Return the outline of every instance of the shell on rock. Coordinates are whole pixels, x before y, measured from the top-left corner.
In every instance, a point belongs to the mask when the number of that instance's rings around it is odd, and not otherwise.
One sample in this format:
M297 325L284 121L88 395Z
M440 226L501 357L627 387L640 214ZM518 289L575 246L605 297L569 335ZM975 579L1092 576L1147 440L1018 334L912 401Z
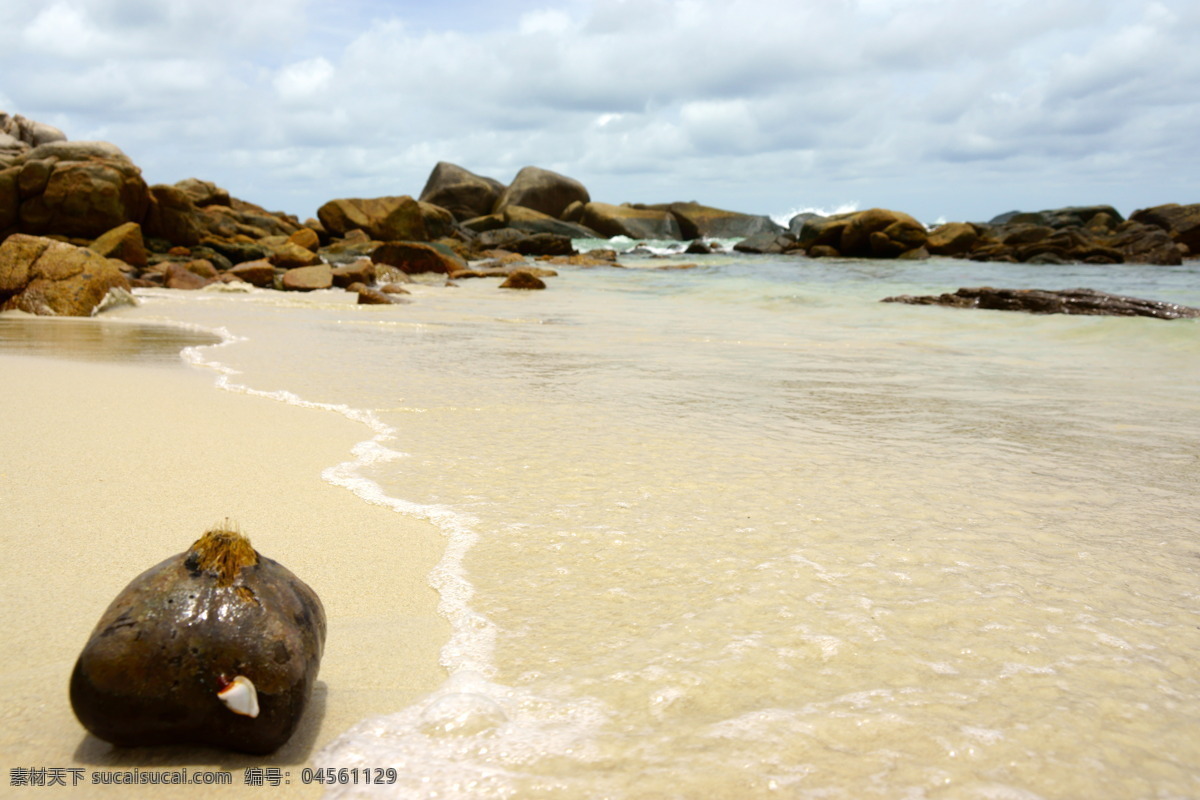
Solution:
M280 564L255 552L245 537L226 526L207 531L189 550L167 559L136 577L106 609L77 660L70 682L70 699L77 718L93 735L117 745L194 744L256 754L272 753L290 739L300 722L317 676L327 628L323 606L314 591Z

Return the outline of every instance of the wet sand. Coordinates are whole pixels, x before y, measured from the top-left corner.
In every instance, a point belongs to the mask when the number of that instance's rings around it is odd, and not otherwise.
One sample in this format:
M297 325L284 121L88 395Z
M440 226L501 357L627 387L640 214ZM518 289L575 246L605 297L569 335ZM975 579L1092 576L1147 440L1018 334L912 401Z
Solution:
M218 390L210 373L175 362L77 360L0 350L0 440L0 502L4 532L0 539L0 592L3 598L0 656L0 759L5 793L22 791L12 786L13 769L78 769L63 773L71 796L227 797L234 793L319 797L321 786L302 782L302 771L325 743L365 716L400 710L445 679L436 659L449 629L436 610L437 596L425 578L442 553L444 541L435 527L368 503L321 480L321 470L350 459L350 447L370 436L362 426L333 413ZM233 519L261 553L282 563L317 591L328 614L328 637L316 690L302 727L284 749L267 758L197 748L116 748L87 734L72 713L66 688L74 661L104 609L130 580L164 558L187 549L204 530L227 517ZM182 770L231 770L233 786L94 786L91 781L108 770ZM278 768L286 783L278 788L245 785L246 767Z

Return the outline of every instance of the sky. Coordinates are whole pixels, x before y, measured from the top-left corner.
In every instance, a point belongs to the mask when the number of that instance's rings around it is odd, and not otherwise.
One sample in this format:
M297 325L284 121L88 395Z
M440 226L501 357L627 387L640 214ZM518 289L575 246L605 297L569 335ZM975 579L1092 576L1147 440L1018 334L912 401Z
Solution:
M612 203L690 201L778 217L803 209L893 208L926 220L986 220L1003 212L1108 202L1123 213L1166 202L1200 203L1200 4L1194 0L900 0L367 0L0 0L0 109L60 127L72 140L111 140L132 158L150 184L195 177L213 181L240 198L305 219L331 198L419 195L433 166L442 159L507 183L522 166L535 165L579 179L595 200Z

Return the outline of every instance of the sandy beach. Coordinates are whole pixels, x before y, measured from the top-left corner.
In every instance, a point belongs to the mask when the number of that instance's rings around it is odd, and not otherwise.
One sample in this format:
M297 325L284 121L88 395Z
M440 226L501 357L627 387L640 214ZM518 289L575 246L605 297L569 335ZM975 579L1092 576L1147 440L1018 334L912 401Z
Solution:
M24 796L36 789L13 787L13 770L61 770L71 796L225 797L237 793L319 797L321 786L302 783L301 772L325 743L365 716L401 709L445 679L436 659L448 630L425 578L442 553L443 539L434 527L367 503L321 480L321 470L349 459L352 445L370 436L362 426L337 414L216 389L211 373L167 359L154 364L117 359L87 361L0 351L0 435L4 442L0 487L5 534L0 541L0 585L4 589L0 684L7 700L0 714L0 758L5 774L0 796ZM329 632L316 690L301 728L284 749L269 757L251 757L199 748L116 748L87 734L72 713L66 688L73 663L103 610L132 578L163 559L188 548L204 530L227 517L235 521L260 552L282 563L317 591L328 614ZM183 770L192 775L203 770L230 770L233 786L94 786L94 776L110 770ZM285 783L277 788L245 785L246 767L279 768Z

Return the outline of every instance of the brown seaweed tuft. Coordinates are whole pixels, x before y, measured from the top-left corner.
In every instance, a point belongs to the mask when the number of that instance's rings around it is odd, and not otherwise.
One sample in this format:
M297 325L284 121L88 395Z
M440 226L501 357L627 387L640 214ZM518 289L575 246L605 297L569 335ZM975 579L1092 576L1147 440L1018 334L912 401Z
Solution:
M219 585L231 585L242 568L257 565L259 557L247 538L238 530L236 525L227 519L223 523L208 530L192 545L187 556L187 560L189 567L215 575Z

